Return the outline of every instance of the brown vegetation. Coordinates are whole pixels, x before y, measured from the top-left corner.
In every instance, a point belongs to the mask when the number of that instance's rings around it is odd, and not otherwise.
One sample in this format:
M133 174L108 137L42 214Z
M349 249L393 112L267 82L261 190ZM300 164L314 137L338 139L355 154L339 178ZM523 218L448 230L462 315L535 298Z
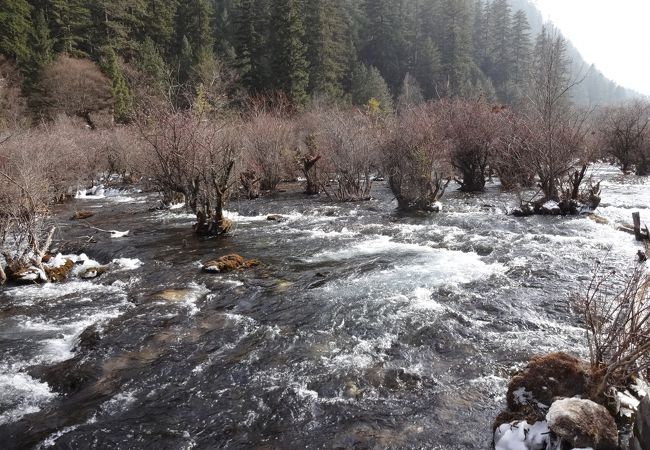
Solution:
M397 200L399 209L405 211L413 210L432 211L439 209L436 204L442 196L450 181L448 168L446 163L448 151L444 138L443 131L439 125L437 114L430 106L418 106L406 110L390 124L388 137L383 146L384 170L388 174L390 187Z
M195 227L196 233L218 235L226 233L232 225L224 216L224 209L233 186L237 181L236 167L241 151L240 125L233 123L220 123L208 120L189 111L178 112L163 110L152 116L147 116L140 119L140 131L149 145L150 176L163 196L165 202L169 204L180 195L188 208L196 214L197 220Z
M463 192L480 192L484 191L489 166L492 162L494 151L500 137L501 117L501 107L494 108L483 100L478 100L457 100L440 102L437 109L439 118L444 124L444 132L450 144L449 153L451 163L461 177L457 180Z
M585 292L574 297L574 305L582 314L587 333L592 370L597 380L593 399L603 401L611 388L625 389L633 378L650 370L650 280L643 265L637 266L631 275L622 280L617 280L614 272L606 270L599 264Z
M381 129L375 118L357 111L332 110L322 115L318 140L318 148L322 151L324 163L327 173L334 177L334 189L328 180L321 180L321 188L326 195L341 202L369 200L372 186L372 175L379 165L377 149L381 133Z
M61 55L44 69L38 88L39 95L34 95L33 100L41 111L47 111L47 115L52 119L59 114L79 117L85 120L89 127L96 128L96 114L102 114L109 117L112 115L111 109L113 104L110 81L93 62L85 59L79 59Z
M599 118L599 122L601 146L606 154L614 159L624 173L629 173L636 166L637 175L650 175L650 159L648 155L650 151L650 103L636 101L626 105L614 108L609 108L603 111Z
M256 260L246 260L238 254L230 254L219 258L214 261L210 261L203 264L202 270L207 273L225 273L255 267L260 265L260 262Z

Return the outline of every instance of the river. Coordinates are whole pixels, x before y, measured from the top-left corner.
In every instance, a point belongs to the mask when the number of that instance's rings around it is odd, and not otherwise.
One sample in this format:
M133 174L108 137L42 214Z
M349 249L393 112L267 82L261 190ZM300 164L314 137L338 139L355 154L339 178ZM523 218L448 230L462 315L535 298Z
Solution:
M597 213L609 221L606 225L585 217L546 217L516 218L506 214L516 199L490 183L486 194L469 195L449 190L441 213L400 217L385 183L375 184L372 202L339 205L290 191L265 199L232 202L229 208L237 227L228 239L202 239L191 234L192 216L180 211L151 211L156 195L133 191L109 192L103 198L82 197L59 207L55 213L61 225L58 237L62 251L83 252L112 269L97 280L10 288L0 291L0 438L1 448L147 448L174 449L247 448L262 449L328 448L487 449L491 444L491 422L504 405L508 377L534 354L563 350L585 356L585 337L578 314L571 310L568 297L588 280L597 260L622 272L632 267L638 247L633 237L616 230L618 223L629 222L632 210L649 220L650 186L647 179L621 175L611 166L596 166L595 177L603 179L603 201ZM233 252L262 261L262 267L225 276L200 273L200 263ZM90 209L97 214L87 221L102 229L129 230L129 235L118 240L66 219L77 209ZM284 221L268 221L268 214L282 214Z

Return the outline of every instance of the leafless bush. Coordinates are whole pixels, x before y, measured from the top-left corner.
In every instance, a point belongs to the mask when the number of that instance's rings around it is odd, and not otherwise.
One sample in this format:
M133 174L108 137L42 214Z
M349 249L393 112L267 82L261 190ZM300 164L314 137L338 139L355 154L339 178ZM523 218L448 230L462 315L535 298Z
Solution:
M92 128L96 128L97 115L111 116L112 96L110 82L94 63L85 59L77 59L65 55L61 55L44 69L38 88L40 95L33 95L34 106L48 113L50 119L60 114L81 117Z
M321 186L327 184L328 178L324 171L323 155L321 147L322 141L320 137L321 130L320 125L323 119L323 115L327 115L327 110L317 107L312 110L302 115L296 128L299 142L297 157L297 163L306 181L305 193L309 195L318 195L321 191Z
M205 120L189 111L178 112L163 110L152 116L139 119L141 133L149 145L150 173L166 204L182 197L186 205L197 215L196 232L202 234L222 234L227 232L229 228L228 221L224 219L223 213L231 189L237 179L235 164L241 152L241 127L235 124L218 123Z
M42 268L42 259L49 247L54 230L47 231L47 217L54 193L48 175L51 171L54 162L51 155L42 155L40 146L32 145L33 135L8 136L0 139L0 202L3 206L0 212L0 248L6 267L0 266L0 285L7 280L7 272L14 272L28 265L33 265Z
M445 133L450 142L450 162L460 175L459 183L463 192L484 192L488 169L499 137L501 121L499 117L502 111L501 107L492 107L480 98L476 100L460 100L442 101L438 103L439 117L443 121L445 128Z
M636 266L631 274L621 280L614 271L606 269L599 263L585 292L574 297L574 304L583 315L584 324L586 328L592 369L597 378L596 398L602 398L610 387L622 389L628 385L632 377L644 373L650 368L650 278L643 264Z
M335 178L336 189L332 190L328 182L322 182L321 188L328 196L340 201L360 201L370 199L370 193L372 186L372 172L379 167L378 148L380 140L379 136L381 132L377 119L357 111L349 111L331 110L322 116L318 138L318 148L322 151L324 163L327 172Z
M582 81L570 78L568 67L569 63L566 54L566 42L560 34L543 32L536 51L536 57L533 67L533 79L526 122L530 135L528 160L531 168L536 172L543 196L542 201L568 202L577 198L563 198L561 186L566 183L568 177L576 177L572 184L578 184L578 189L571 189L572 193L579 192L579 187L584 179L585 167L588 163L585 140L589 130L587 122L590 111L581 111L572 106L569 96L572 88Z
M24 80L15 64L4 56L0 54L0 131L4 130L15 129L25 125L27 121L27 102L21 91L21 86Z
M275 191L281 181L292 176L294 167L295 153L297 145L292 123L288 120L277 115L263 111L253 114L246 126L246 150L245 157L247 167L259 178L261 190Z
M525 189L534 186L535 176L535 169L529 164L528 156L531 151L531 135L524 115L512 111L512 110L501 111L500 117L501 123L500 127L501 132L494 148L494 154L491 165L499 176L503 189L508 191Z
M399 210L416 210L429 211L436 210L436 204L442 196L450 181L450 171L446 163L448 151L444 136L444 132L434 109L430 105L412 107L403 111L399 117L395 118L390 127L390 133L383 145L383 158L385 170L389 177L390 187L398 202Z
M644 153L650 139L650 104L640 101L636 101L623 106L609 108L604 110L599 117L600 138L603 149L608 155L614 158L624 173L629 173L635 164L637 167L638 175L650 175L650 165L644 164Z
M146 171L146 164L144 156L144 149L145 143L136 128L121 126L107 130L102 133L104 149L101 154L105 157L105 162L106 170L108 175L119 175L123 181L135 181L138 176Z

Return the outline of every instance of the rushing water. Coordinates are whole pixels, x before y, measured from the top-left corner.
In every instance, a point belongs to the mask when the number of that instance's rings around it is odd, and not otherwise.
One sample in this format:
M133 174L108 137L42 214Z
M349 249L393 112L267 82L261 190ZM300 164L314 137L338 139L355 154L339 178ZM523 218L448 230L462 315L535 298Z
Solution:
M596 172L603 179L603 203L598 213L611 222L603 225L587 218L534 217L521 220L505 214L515 199L491 184L487 193L476 197L450 191L441 214L397 217L388 187L377 184L372 202L339 205L289 192L272 198L231 204L237 230L228 239L198 239L191 234L192 217L179 211L149 211L155 197L137 193L75 200L60 210L62 250L83 252L103 263L111 263L111 271L97 280L5 289L0 296L0 448L32 448L392 448L486 449L491 445L491 421L504 405L507 377L533 354L561 350L584 353L584 335L567 299L589 276L597 259L622 270L631 265L639 248L632 237L616 230L617 223L627 222L634 209L649 219L650 189L645 179L621 176L611 167L599 167ZM232 252L263 261L263 267L243 273L216 276L199 273L199 263ZM129 235L119 240L66 220L74 209L94 209L97 215L88 221L102 229L131 230ZM270 213L284 215L282 223L265 220Z

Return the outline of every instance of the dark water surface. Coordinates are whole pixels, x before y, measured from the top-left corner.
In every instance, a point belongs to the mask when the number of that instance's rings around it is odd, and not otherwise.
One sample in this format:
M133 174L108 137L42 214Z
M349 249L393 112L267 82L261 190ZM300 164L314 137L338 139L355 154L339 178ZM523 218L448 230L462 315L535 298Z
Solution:
M60 210L62 250L83 251L101 263L111 263L111 272L96 280L5 289L0 296L0 448L148 448L171 449L249 448L262 449L315 448L401 448L486 449L491 445L491 421L504 405L508 375L535 353L563 350L584 353L584 335L566 299L588 278L596 258L620 269L631 266L638 248L632 237L615 230L617 222L628 222L633 209L649 219L650 188L643 179L621 176L611 167L596 169L604 179L602 214L611 224L599 224L588 218L514 218L504 213L515 201L492 185L489 192L478 197L449 192L443 213L399 218L386 185L376 185L371 203L337 205L289 192L275 198L231 204L237 227L230 239L198 239L191 232L192 217L179 210L150 212L155 196L128 192L99 199L77 199ZM263 261L263 267L246 272L218 276L200 274L199 263L232 252ZM91 209L97 213L89 222L102 229L131 230L127 237L118 240L66 220L74 209ZM267 214L283 214L283 222L266 221ZM98 243L80 245L92 233Z

